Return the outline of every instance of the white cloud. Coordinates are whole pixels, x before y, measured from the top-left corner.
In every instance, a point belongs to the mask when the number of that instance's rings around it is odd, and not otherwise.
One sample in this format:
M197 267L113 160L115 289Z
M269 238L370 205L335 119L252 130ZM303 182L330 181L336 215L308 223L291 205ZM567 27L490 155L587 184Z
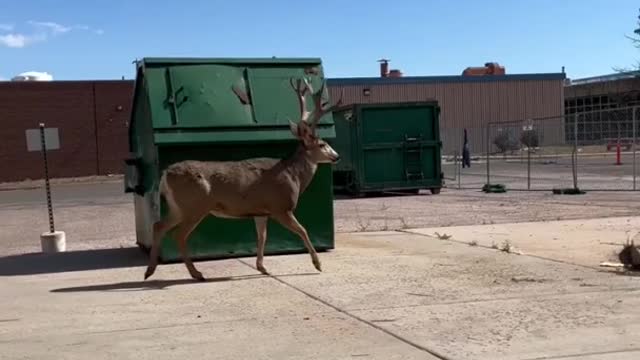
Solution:
M100 29L94 29L86 25L77 25L72 27L75 29L87 31L90 31L98 35L102 35L104 34L104 30Z
M98 35L104 34L103 29L93 29L86 25L75 25L69 26L49 21L38 21L30 20L26 23L36 30L32 33L17 33L0 34L0 45L13 48L22 48L30 45L36 42L48 40L47 39L52 36L56 36L68 33L74 30L90 31ZM13 31L14 27L13 25L5 24L0 24L0 31Z
M27 35L16 33L12 33L4 35L0 35L0 44L12 48L22 48L31 44L38 41L42 41L46 39L46 36L41 34L31 35Z
M69 32L73 28L66 26L53 22L42 22L29 20L28 23L33 26L44 30L50 32L54 35L65 33Z

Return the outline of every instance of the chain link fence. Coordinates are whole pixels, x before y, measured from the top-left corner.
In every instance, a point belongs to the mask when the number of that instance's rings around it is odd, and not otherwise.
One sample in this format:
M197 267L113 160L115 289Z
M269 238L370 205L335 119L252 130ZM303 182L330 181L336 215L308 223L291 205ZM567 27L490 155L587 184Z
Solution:
M484 128L467 129L472 164L465 168L461 164L464 129L443 129L441 135L443 143L443 170L448 188L480 189L486 184L503 185L509 190L549 191L553 189L565 189L627 191L637 191L637 157L636 150L640 129L640 112L638 107L626 107L575 113L556 117L491 123Z

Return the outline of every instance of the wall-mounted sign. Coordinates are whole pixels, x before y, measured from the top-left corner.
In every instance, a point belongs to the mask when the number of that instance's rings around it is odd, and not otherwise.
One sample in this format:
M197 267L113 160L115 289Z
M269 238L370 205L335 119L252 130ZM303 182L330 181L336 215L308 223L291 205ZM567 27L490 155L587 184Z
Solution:
M42 143L40 129L38 128L36 129L27 129L25 133L28 151L42 151ZM44 128L46 145L47 150L55 150L60 148L60 144L58 132L58 128Z

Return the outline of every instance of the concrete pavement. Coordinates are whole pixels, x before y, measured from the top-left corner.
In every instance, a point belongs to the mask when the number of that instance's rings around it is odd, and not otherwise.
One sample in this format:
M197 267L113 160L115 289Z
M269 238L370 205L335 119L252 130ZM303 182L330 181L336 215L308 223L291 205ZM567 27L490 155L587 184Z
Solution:
M545 236L559 235L558 245L563 241L567 222L550 222L533 225L494 225L349 234L339 234L335 251L321 254L324 273L316 273L307 254L267 257L264 264L275 276L260 276L253 268L254 258L199 262L195 264L210 280L201 284L190 280L183 264L160 265L151 281L142 281L146 257L136 249L115 249L53 255L15 255L0 259L0 359L178 359L191 358L234 359L595 359L637 359L640 353L640 277L621 275L586 266L604 261L612 247L607 245L572 258L564 255L580 248L591 249L593 240L567 242L565 252L559 252ZM468 246L472 240L487 246L492 240L488 234L503 233L524 253L536 256L510 254L482 246ZM601 222L582 221L585 233L603 226ZM433 231L454 235L449 241L433 238ZM627 219L611 220L610 228L621 228ZM638 218L629 218L630 227L636 227Z

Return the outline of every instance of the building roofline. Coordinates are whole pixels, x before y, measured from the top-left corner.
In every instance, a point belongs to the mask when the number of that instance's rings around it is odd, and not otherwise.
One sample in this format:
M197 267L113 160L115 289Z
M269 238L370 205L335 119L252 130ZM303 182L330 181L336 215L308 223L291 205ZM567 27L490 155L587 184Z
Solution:
M19 86L26 86L51 85L74 84L106 83L124 83L128 82L132 83L136 80L132 79L100 79L96 80L62 80L40 81L0 81L0 86L6 85Z
M588 77L575 79L570 79L570 86L575 85L580 85L594 83L613 81L627 79L631 79L640 76L640 71L628 71L626 72L614 73L602 75Z
M440 83L465 83L488 82L513 81L529 81L552 80L566 80L566 73L536 73L534 74L517 74L495 75L473 76L454 75L452 76L408 76L395 78L369 77L339 78L327 78L327 84L336 86L359 85L374 85L397 84L417 84Z

